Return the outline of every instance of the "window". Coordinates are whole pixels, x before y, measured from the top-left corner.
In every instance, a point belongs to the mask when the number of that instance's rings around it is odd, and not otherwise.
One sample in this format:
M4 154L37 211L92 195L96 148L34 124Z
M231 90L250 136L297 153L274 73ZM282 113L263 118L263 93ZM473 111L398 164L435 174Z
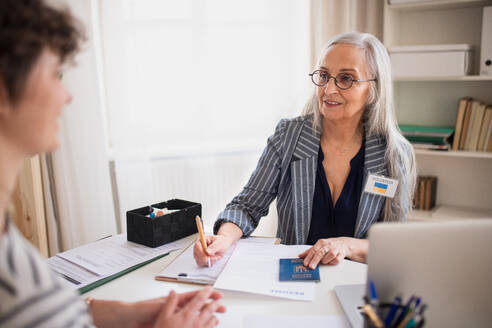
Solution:
M280 118L299 115L310 89L309 70L309 2L292 0L173 0L101 0L101 26L107 101L107 111L110 136L110 147L115 151L143 151L166 156L196 151L203 152L232 151L261 148Z

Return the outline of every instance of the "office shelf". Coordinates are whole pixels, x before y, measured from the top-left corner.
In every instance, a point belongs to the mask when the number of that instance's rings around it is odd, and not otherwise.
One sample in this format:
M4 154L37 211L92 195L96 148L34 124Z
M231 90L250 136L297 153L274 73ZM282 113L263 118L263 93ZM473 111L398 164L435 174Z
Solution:
M388 7L393 10L404 11L429 10L436 9L464 8L468 7L489 5L492 1L482 0L435 0L433 1L427 1L413 2L401 3L389 4Z
M469 75L467 76L421 76L399 77L395 77L394 80L396 82L406 82L427 81L432 81L455 82L478 81L492 81L492 75Z
M481 209L462 207L450 205L438 205L432 211L413 210L409 213L408 217L408 221L415 222L417 221L422 222L437 222L454 220L473 219L492 219L492 210L488 209Z
M488 159L492 159L492 153L490 152L480 152L458 151L441 151L431 150L415 149L415 153L418 157L418 155L433 156L445 157L466 158Z

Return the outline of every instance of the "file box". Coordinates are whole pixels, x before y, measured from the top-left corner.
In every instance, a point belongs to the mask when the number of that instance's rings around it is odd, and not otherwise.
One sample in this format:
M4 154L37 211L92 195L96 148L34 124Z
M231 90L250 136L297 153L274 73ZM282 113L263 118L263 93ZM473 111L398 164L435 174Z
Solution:
M127 211L127 240L147 246L152 247L157 247L176 240L180 239L198 232L195 221L196 215L201 217L202 211L202 204L178 199L172 199L167 201L139 208L133 210ZM151 207L159 209L166 208L170 210L179 210L177 211L153 218L147 217L152 211Z
M408 77L423 77L462 76L472 74L472 56L473 50L471 46L467 44L449 44L447 45L404 46L390 48L389 51L392 65L393 77L397 78Z

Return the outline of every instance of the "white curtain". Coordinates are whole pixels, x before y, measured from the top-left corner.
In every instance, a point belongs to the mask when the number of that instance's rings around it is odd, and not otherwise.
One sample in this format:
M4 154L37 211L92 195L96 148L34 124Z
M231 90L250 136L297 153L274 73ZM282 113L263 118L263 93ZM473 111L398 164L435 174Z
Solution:
M60 121L60 149L43 161L43 175L45 187L47 220L50 250L51 254L93 241L116 232L116 226L110 180L107 150L108 140L106 131L104 109L104 89L102 81L102 69L99 50L98 11L97 1L58 0L51 2L56 5L69 6L73 14L82 21L85 27L88 39L83 45L83 50L76 58L76 65L67 67L64 74L63 82L74 97L72 103L65 108Z
M211 226L218 212L234 194L240 191L238 187L224 199L224 192L214 192L212 177L226 165L234 165L233 156L240 153L256 162L259 154L280 118L298 116L307 98L310 86L309 74L309 1L291 0L101 0L101 21L111 153L114 163L121 230L125 230L124 217L127 210L178 196L203 203L206 225ZM244 164L228 168L239 173L228 182L229 187L245 184L243 177ZM218 164L184 174L182 167L194 167L205 162ZM253 169L248 167L248 177Z
M108 110L112 149L117 154L143 151L166 156L194 152L221 152L262 146L274 123L282 117L297 115L304 101L309 82L307 76L309 64L308 17L308 2L289 0L102 0L101 14L105 69L107 80Z
M312 67L314 67L318 56L324 44L332 37L341 33L354 31L371 33L382 41L383 27L383 16L384 0L311 0L310 16L311 36L311 56L310 60Z

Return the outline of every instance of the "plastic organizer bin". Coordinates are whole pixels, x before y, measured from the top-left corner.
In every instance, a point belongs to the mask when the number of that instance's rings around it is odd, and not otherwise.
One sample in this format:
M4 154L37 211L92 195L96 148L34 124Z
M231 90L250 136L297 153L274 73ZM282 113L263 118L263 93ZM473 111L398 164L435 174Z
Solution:
M157 247L176 240L180 239L198 232L195 221L196 215L201 217L202 211L202 204L194 202L176 199L172 199L167 201L139 208L133 210L127 211L127 240L147 246L152 247ZM175 212L170 213L154 218L147 217L152 211L151 207L159 209L167 208L169 210L180 210Z

